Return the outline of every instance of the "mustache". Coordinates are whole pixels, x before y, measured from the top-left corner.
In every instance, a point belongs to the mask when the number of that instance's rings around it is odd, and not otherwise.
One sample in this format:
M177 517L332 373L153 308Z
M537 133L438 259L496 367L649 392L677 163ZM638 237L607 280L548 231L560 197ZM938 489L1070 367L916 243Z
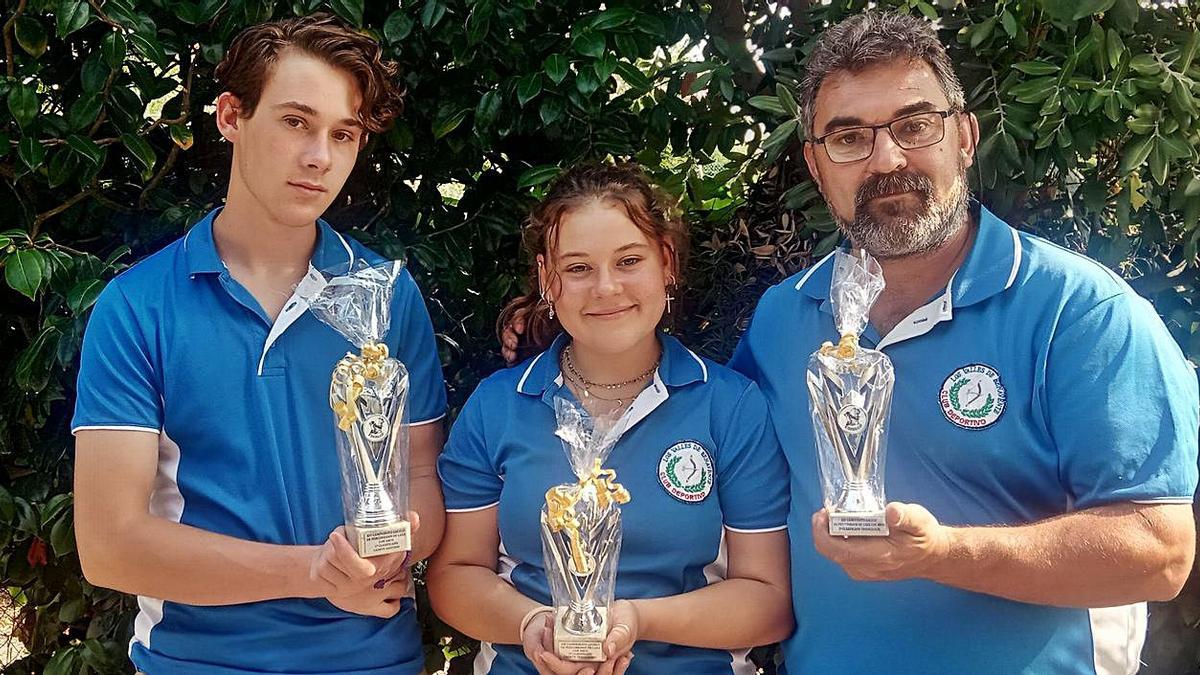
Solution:
M856 191L855 204L857 208L862 208L868 201L881 197L907 192L916 192L922 195L924 200L927 204L934 196L934 187L931 179L923 174L913 171L905 171L873 176L867 179Z

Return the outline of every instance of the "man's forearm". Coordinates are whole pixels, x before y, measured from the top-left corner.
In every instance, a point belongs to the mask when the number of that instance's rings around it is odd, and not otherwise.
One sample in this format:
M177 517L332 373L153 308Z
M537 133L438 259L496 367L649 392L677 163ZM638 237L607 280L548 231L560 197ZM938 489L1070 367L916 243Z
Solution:
M147 514L127 521L100 526L90 537L80 539L79 552L85 575L91 583L128 593L195 605L227 605L290 597L323 597L321 584L309 579L309 569L316 547L276 545L252 542L206 531Z
M1178 594L1192 564L1195 535L1189 512L1183 522L1164 514L1162 507L1146 507L1134 504L1119 504L1086 510L1026 525L1006 527L949 528L948 551L924 576L944 584L1024 602L1071 607L1098 607L1122 605L1145 600L1166 600Z

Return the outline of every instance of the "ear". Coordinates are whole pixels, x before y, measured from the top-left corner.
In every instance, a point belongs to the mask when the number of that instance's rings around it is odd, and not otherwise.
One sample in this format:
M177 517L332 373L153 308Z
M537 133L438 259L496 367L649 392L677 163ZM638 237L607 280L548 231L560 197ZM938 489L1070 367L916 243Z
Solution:
M240 135L240 126L242 107L241 100L235 95L230 92L224 92L218 96L216 104L216 121L219 132L228 141L232 143L236 141Z
M808 140L803 143L803 153L805 161L810 173L819 190L824 194L823 183L816 157L816 145Z
M980 136L980 131L978 119L974 113L963 112L957 115L958 123L960 150L963 154L964 166L969 167L973 165L974 159Z
M538 254L536 259L537 267L539 294L545 299L548 295L548 285L547 272L545 266L545 259L543 254Z
M672 278L677 280L679 273L674 248L669 242L663 241L660 245L661 253L663 260L663 269L665 278Z

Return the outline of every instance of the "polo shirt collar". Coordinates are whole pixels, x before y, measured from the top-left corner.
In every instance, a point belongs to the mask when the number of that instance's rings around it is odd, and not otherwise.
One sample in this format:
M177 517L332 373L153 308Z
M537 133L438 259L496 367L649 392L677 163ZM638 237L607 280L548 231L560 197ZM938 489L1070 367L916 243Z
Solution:
M219 207L214 209L189 229L183 240L188 275L194 278L197 274L222 273L225 269L216 247L213 232L214 218L223 210ZM310 263L311 267L328 274L346 274L356 257L347 240L322 219L317 219L317 240Z
M702 359L675 338L660 332L658 336L662 347L662 360L655 374L656 383L676 388L697 382L708 382L708 369ZM548 348L532 360L526 367L517 385L517 392L533 396L542 396L548 391L555 391L564 383L559 365L561 352L571 340L566 333L560 333Z

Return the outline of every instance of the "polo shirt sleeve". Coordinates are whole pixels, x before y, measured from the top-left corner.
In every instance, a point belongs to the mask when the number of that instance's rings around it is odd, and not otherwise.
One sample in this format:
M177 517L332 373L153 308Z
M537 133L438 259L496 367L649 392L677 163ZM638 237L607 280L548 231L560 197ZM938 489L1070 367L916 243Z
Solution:
M129 300L121 289L119 280L113 280L102 292L92 310L83 341L75 411L72 423L72 433L87 429L137 430L158 433L163 426L163 403L155 368L156 358Z
M445 384L432 323L424 301L415 282L408 271L404 270L396 283L391 330L393 354L408 367L410 381L408 419L410 425L418 425L435 421L445 416L447 405Z
M460 412L450 431L448 439L438 461L438 471L441 482L447 512L457 512L479 510L499 504L503 484L489 452L483 422L481 386L468 400Z
M757 385L749 382L731 413L718 453L717 488L725 526L736 532L760 532L785 529L788 510L788 471L764 398Z
M1051 434L1059 454L1060 479L1078 509L1122 501L1191 502L1197 485L1197 443L1200 412L1196 376L1150 303L1128 291L1100 302L1053 337L1047 358L1045 410Z

